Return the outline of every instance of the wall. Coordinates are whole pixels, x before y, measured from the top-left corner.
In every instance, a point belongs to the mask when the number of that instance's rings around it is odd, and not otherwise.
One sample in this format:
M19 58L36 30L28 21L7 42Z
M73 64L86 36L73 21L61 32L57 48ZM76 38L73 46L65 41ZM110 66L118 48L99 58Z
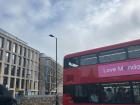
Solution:
M43 96L45 95L41 96L30 96L26 97L26 96L20 98L19 101L19 105L55 105L56 99L55 95ZM58 103L60 103L57 105L62 105L61 101L62 103L62 97L60 98L59 96L58 100L59 99Z

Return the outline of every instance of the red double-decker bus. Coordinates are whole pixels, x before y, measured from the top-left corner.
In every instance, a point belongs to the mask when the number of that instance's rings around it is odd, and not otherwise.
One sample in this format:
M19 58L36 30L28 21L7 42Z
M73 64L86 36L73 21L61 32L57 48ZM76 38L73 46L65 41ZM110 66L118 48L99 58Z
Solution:
M109 46L90 50L80 52L67 55L64 58L64 85L63 104L66 105L140 105L140 40L136 40L132 41Z

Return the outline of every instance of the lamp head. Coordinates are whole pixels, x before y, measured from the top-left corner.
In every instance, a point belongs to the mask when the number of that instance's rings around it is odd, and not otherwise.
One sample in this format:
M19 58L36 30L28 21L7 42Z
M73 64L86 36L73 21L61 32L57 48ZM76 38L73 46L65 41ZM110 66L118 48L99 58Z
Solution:
M51 34L48 36L53 37L55 37Z

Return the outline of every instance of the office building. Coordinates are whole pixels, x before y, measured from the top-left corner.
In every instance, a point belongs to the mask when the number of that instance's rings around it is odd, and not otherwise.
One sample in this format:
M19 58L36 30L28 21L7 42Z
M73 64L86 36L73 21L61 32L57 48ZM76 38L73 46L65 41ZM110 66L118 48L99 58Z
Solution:
M15 94L20 92L24 94L32 95L34 94L38 94L38 81L39 63L39 51L36 50L27 45L28 44L18 38L1 29L0 30L0 84L4 84L10 91L12 95L13 94L15 97Z
M39 70L40 68L39 77L39 93L40 95L53 94L56 92L56 64L55 60L51 59L53 58L47 56L43 53L41 53L40 56L40 63ZM63 70L61 65L59 64L57 64L57 85L58 93L62 92L63 88L62 90L62 82L63 84L62 75L62 70Z

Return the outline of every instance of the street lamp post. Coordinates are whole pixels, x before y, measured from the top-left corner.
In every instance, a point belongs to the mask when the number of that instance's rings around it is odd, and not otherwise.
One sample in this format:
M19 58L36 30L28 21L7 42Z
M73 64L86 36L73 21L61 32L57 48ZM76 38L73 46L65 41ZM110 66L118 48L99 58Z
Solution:
M55 38L56 42L56 71L55 69L56 73L56 105L58 105L58 101L57 92L58 91L57 88L57 37L53 36L55 35L50 34L49 36Z

